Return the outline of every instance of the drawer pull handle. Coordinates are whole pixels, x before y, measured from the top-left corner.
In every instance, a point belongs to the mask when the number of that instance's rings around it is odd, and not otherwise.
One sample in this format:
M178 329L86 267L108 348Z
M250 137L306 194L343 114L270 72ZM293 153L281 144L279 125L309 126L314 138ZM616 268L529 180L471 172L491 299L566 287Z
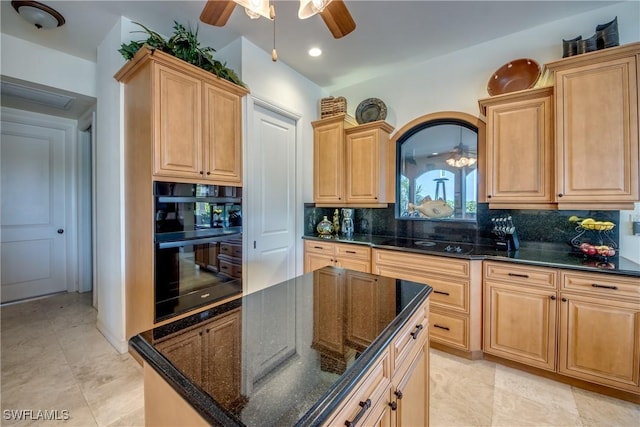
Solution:
M351 254L356 254L356 251L348 250L347 250L344 252Z
M529 278L529 275L525 274L511 273L511 272L507 275L514 277Z
M415 330L409 334L413 337L414 340L417 339L417 338L419 334L423 328L423 325L421 324L417 325L416 324Z
M450 296L451 295L447 292L440 291L434 290L433 292L437 294L441 294L446 296Z
M352 421L347 420L346 422L345 420L345 426L349 427L354 425L363 417L365 413L371 406L371 401L372 400L368 399L365 401L360 401L358 405L362 408L361 409Z
M210 296L210 293L207 293L200 296L202 298L206 298Z
M592 287L596 288L600 288L616 290L618 289L618 287L614 285L603 285L595 284L596 283L592 284Z
M323 247L321 246L314 246L314 249L323 249Z
M439 324L434 324L434 327L449 331L450 331L450 328L445 326L437 325Z

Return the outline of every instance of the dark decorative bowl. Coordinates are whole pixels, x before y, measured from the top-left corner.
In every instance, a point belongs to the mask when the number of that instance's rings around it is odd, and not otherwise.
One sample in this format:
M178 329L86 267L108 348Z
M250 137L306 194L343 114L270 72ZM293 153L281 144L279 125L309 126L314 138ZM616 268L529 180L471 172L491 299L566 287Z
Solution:
M617 19L617 15L613 20L607 23L598 25L596 27L597 45L597 49L601 49L618 46L619 44L619 37Z
M527 58L521 58L509 62L505 64L493 73L487 84L487 91L491 97L493 96L516 91L528 89L534 86L541 73L540 65L535 61Z
M598 50L597 43L597 36L595 33L592 37L585 39L579 40L577 43L577 54L581 54L591 52Z
M564 40L563 38L563 58L573 56L577 54L578 45L578 41L582 40L582 36L576 36L578 37L568 40Z

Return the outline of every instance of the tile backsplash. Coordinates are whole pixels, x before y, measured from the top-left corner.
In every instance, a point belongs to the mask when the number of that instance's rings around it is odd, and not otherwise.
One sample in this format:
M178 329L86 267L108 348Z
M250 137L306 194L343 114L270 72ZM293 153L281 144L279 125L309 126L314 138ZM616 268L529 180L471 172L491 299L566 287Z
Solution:
M521 241L560 243L569 243L576 235L575 224L568 221L571 216L582 218L590 217L600 221L610 221L618 225L620 218L619 211L518 210L489 210L488 204L479 203L476 221L429 220L419 219L396 219L395 214L395 206L390 204L388 208L366 208L354 210L354 233L364 234L466 242L490 244L493 240L491 218L511 215ZM331 221L335 208L318 208L313 204L305 204L305 235L316 235L315 226L326 215ZM609 237L618 245L619 235L618 227L614 227ZM585 240L595 241L598 237L594 231L588 231L584 236Z

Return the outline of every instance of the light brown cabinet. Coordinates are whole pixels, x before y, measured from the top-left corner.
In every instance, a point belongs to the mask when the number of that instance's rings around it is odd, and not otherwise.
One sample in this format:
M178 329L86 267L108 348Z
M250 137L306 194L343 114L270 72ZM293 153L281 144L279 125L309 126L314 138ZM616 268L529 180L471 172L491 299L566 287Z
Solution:
M553 88L542 88L494 96L479 101L481 111L486 117L486 176L485 180L487 196L490 208L545 208L552 207L555 201L554 186L553 121Z
M314 201L317 206L349 206L372 207L386 206L393 197L392 184L395 180L395 150L389 142L389 135L394 128L384 121L378 121L357 126L346 114L342 114L312 122L314 133Z
M557 302L557 275L555 270L524 266L515 266L504 263L484 262L484 352L550 371L556 370L556 324Z
M378 359L373 366L345 400L344 405L336 410L326 425L406 426L417 425L424 426L428 425L429 392L429 359L428 353L429 301L427 300L418 309L393 339L389 346Z
M247 90L163 52L144 47L117 72L115 78L124 84L125 152L125 225L127 237L125 251L127 262L125 274L125 334L127 338L156 326L154 310L154 229L153 182L160 181L230 185L241 186L241 140L241 101ZM207 268L218 268L217 261L211 262L212 251L202 249L198 254L198 262Z
M638 106L639 86L638 64L640 56L640 42L553 61L545 65L554 73L556 183L558 207L562 209L633 209L633 203L639 200L639 111Z
M559 373L576 378L625 390L640 394L640 288L637 278L630 278L592 273L581 273L564 271L562 275L562 283L560 295Z
M519 265L511 263L486 261L484 271L485 306L484 311L484 351L489 354L553 372L562 377L568 377L640 395L640 287L637 278L611 274L571 271Z
M445 347L469 358L478 358L482 356L482 261L452 258L378 249L372 251L372 273L385 276L429 284L433 289L431 300L430 340L434 347Z
M310 272L326 266L332 266L369 273L371 270L371 249L367 246L352 244L345 244L312 240L306 240L304 244L304 273Z
M126 117L139 140L152 142L153 171L154 178L180 182L209 182L222 185L242 185L242 160L241 99L248 92L240 87L219 79L214 75L163 53L143 48L115 77L130 86L139 85L144 92L133 102L147 104ZM152 122L150 126L142 120Z
M164 356L194 383L203 384L207 393L227 407L240 407L245 403L241 393L241 373L240 364L242 355L241 348L241 312L239 308L221 316L206 324L190 331L177 335L157 344L158 348Z

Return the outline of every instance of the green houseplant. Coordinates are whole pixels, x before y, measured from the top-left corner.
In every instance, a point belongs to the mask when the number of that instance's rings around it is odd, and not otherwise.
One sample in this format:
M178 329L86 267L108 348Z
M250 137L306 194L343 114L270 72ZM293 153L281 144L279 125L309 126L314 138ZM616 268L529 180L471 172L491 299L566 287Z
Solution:
M167 40L163 36L136 22L133 23L139 26L144 30L134 32L147 34L147 38L143 40L133 41L127 44L123 43L118 51L126 60L130 60L138 51L142 46L146 45L153 49L156 49L169 54L214 74L219 77L242 87L246 87L235 72L223 63L213 58L213 53L216 50L211 47L201 47L197 38L198 32L197 27L195 32L174 21L174 35Z

